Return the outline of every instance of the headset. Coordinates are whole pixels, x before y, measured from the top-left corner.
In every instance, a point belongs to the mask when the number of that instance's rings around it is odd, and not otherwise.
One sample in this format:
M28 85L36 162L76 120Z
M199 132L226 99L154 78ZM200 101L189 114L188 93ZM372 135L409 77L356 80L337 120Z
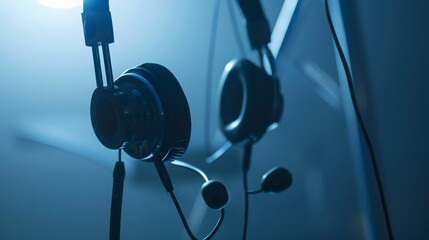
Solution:
M268 129L274 129L280 120L283 108L283 99L280 89L280 85L276 73L274 58L270 50L267 45L270 41L270 34L269 27L258 0L239 0L238 2L247 20L247 25L248 35L252 49L257 49L261 61L261 65L263 64L263 53L268 59L271 67L272 75L270 76L262 66L258 66L252 62L246 59L234 59L227 64L222 75L220 83L220 96L219 100L220 104L220 127L225 137L233 144L243 145L256 143L265 133Z
M250 165L252 146L262 138L266 132L275 129L280 121L284 105L274 57L268 45L271 40L269 25L263 11L259 0L237 0L239 6L246 19L248 36L252 50L258 50L260 66L246 59L234 59L227 64L223 72L220 82L218 95L220 128L228 143L207 159L209 163L216 160L232 145L244 147L242 167L243 175L243 182L245 194L243 239L246 239L248 215L248 195L263 192L273 193L280 192L290 187L292 183L292 176L286 168L275 167L262 176L261 189L249 192L247 184L247 175ZM270 67L271 73L266 72L264 65L264 59L267 59Z
M191 131L191 120L189 106L185 95L177 79L168 69L158 64L148 63L126 70L114 82L109 49L109 44L114 43L113 25L108 0L84 0L82 18L85 41L85 45L92 48L95 73L97 87L92 95L90 113L93 129L98 139L106 148L118 150L118 160L115 166L113 177L112 202L110 228L110 239L120 239L120 227L121 209L125 171L124 164L121 159L122 150L132 157L148 162L153 162L166 190L170 195L174 203L187 232L192 239L196 239L190 230L179 204L174 194L174 188L164 163L171 162L175 165L187 168L201 174L201 170L177 160L184 154L189 144ZM221 211L220 218L214 229L206 238L211 238L221 225L224 215L224 208L228 201L228 193L225 187L220 181L210 180L203 174L205 181L201 191L204 200L209 207ZM105 71L106 87L103 83L99 48L101 45Z

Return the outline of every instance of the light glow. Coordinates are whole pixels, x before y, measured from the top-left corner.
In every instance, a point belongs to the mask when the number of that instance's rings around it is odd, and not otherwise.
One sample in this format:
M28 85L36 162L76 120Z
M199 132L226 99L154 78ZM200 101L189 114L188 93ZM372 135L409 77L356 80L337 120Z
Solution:
M55 8L64 9L77 7L82 5L83 0L35 0L39 3L43 5L48 7Z
M269 45L270 48L273 53L274 57L277 57L284 39L289 27L292 18L294 14L299 0L285 0L278 18L271 35L271 42Z

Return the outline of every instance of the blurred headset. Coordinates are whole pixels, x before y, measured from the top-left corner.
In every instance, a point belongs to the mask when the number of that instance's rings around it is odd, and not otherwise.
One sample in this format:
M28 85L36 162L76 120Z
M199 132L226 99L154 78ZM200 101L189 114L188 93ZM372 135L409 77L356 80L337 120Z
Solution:
M259 0L237 0L238 3L247 21L247 29L248 35L252 49L257 49L261 65L261 67L246 59L235 59L230 61L225 68L220 81L219 90L219 103L220 129L230 144L249 148L260 139L268 131L275 129L280 121L283 109L283 99L280 89L280 85L277 73L274 56L268 46L270 39L270 33L269 26L261 7ZM269 182L278 183L282 182L283 189L287 188L291 185L292 179L289 172L285 169L277 168L269 171L262 180L271 179L271 174L275 174L276 181L267 180ZM280 186L274 187L271 190L271 185L263 182L264 191L269 192L276 192L281 191ZM250 164L250 156L245 158L243 162L243 170L247 171ZM217 160L221 154L216 153L208 158L208 162L213 162ZM268 60L271 72L270 74L265 70L264 63L264 57ZM281 175L286 178L279 177ZM248 149L246 152L250 153Z
M228 140L233 144L238 144L243 145L251 143L256 143L265 133L268 129L274 129L280 120L283 109L283 98L279 88L279 81L276 75L274 59L270 50L267 45L270 41L270 35L269 28L258 1L250 0L238 1L247 21L247 28L252 49L257 49L261 60L261 65L264 54L268 58L271 68L272 75L268 75L263 66L259 66L246 59L236 59L229 62L225 68L220 83L220 126L223 133Z
M247 173L250 166L251 152L253 144L260 140L267 131L275 129L279 122L283 111L283 99L280 89L280 85L277 73L274 56L268 46L270 39L270 31L268 23L265 17L259 0L237 0L238 3L246 19L248 36L252 49L256 49L259 55L260 67L247 59L236 59L229 62L225 68L220 81L219 94L219 104L220 128L229 143L222 148L208 159L208 162L213 162L222 154L229 145L236 145L245 147L242 166L245 195L245 218L243 234L243 239L246 238L248 207L248 195L261 192L279 192L288 188L292 183L292 177L289 171L284 168L276 167L267 172L262 178L262 182L261 189L253 191L248 191L247 180ZM264 62L267 58L270 67L271 73L265 71Z
M125 171L121 157L122 148L131 157L149 162L153 162L164 186L172 198L187 232L192 239L196 239L191 232L173 191L174 188L164 163L168 161L202 174L202 171L188 164L179 164L176 160L184 154L188 146L191 132L191 121L188 103L184 93L177 79L168 69L158 64L148 63L127 70L114 82L109 49L109 44L114 42L112 18L110 13L108 0L84 0L82 18L86 45L92 48L97 87L92 96L90 109L92 126L97 137L104 146L110 149L118 149L119 155L114 172L110 232L110 239L120 239L120 221L123 186ZM209 207L222 210L218 223L213 230L207 237L212 237L218 229L224 216L224 207L228 201L228 194L224 185L218 181L210 180L205 176L206 182L202 188L203 198ZM103 81L99 49L100 45L102 49L107 86L103 86Z

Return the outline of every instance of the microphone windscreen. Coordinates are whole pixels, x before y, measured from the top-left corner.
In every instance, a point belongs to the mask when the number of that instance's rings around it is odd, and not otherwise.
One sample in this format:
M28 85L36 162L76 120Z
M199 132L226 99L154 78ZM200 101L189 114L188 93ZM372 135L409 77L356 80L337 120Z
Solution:
M292 182L292 176L288 170L284 168L279 167L275 167L262 176L262 187L263 191L270 193L276 193L285 190L291 186Z
M203 184L201 191L202 196L206 204L211 208L217 210L224 208L225 206L228 202L229 198L227 190L225 186L220 182L216 180L211 180Z

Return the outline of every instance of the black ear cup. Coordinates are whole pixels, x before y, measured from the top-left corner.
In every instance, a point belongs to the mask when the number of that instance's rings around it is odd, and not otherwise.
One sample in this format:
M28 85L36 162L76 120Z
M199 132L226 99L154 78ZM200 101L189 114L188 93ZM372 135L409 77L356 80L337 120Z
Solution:
M216 180L211 180L204 183L201 190L201 193L206 205L213 209L218 210L224 208L228 202L229 198L229 196L226 187L220 182Z
M163 66L156 64L144 64L138 67L127 70L115 81L115 88L112 92L102 86L94 91L91 103L91 119L95 133L102 144L111 149L117 149L123 146L126 153L134 158L146 160L161 160L179 158L186 150L190 140L191 124L189 106L182 88L172 73Z
M225 68L220 87L220 119L221 129L227 139L234 144L245 144L250 142L254 143L262 137L268 126L273 122L273 106L275 98L275 88L273 79L260 67L249 61L245 60L234 60L227 64Z
M176 159L185 153L189 143L191 132L191 119L189 107L186 97L178 81L172 73L166 68L159 64L147 63L134 69L146 78L151 83L160 99L163 110L164 126L162 145L160 147L158 154L155 154L154 158L165 160ZM139 145L129 145L125 147L125 151L131 156L138 156Z
M262 176L262 189L264 192L273 193L281 192L281 191L285 190L291 186L292 182L292 176L288 170L284 168L278 167L272 169Z
M113 91L109 90L105 87L99 87L94 91L91 101L91 120L96 136L103 145L111 149L118 149L126 145L131 142L142 140L146 140L146 155L150 155L161 143L162 135L158 133L163 130L163 124L162 107L154 89L143 77L136 75L125 74L120 77L120 81L116 81L116 87Z

